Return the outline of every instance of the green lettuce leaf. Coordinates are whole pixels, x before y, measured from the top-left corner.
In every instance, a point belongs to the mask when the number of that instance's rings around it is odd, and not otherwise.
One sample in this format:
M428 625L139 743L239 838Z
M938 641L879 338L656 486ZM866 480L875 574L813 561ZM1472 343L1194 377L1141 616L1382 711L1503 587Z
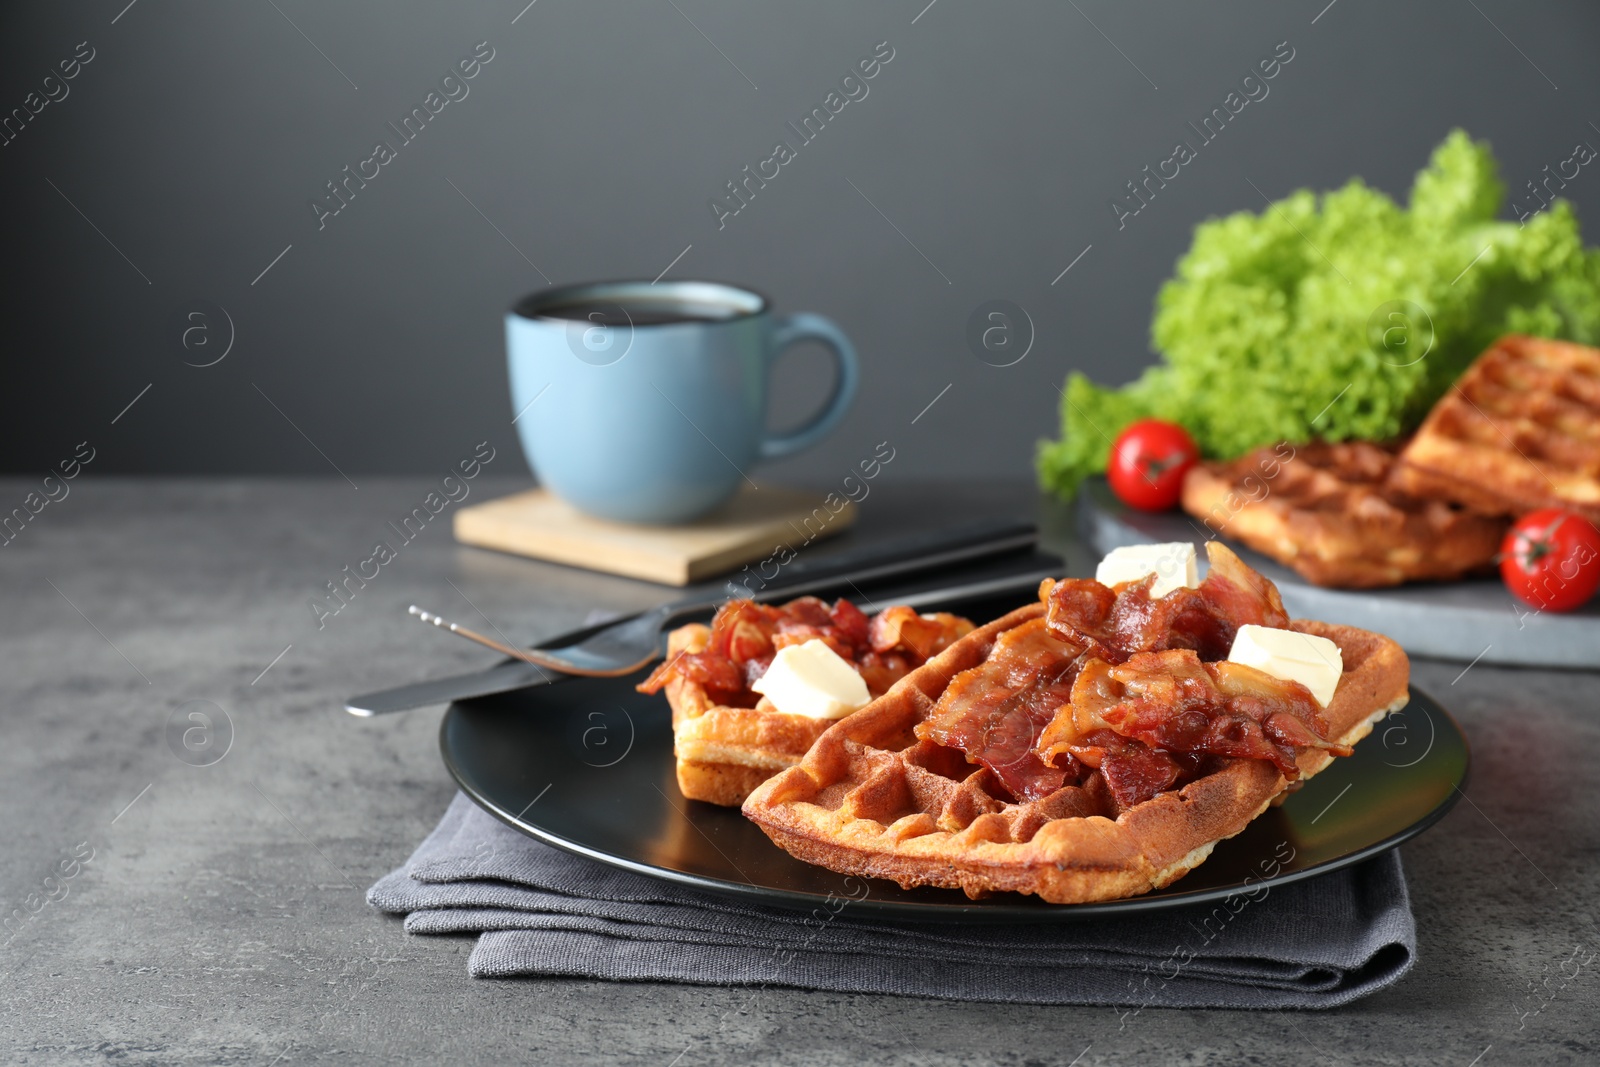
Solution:
M1100 387L1074 371L1062 392L1060 440L1041 443L1036 465L1041 486L1069 498L1084 477L1104 470L1111 440L1133 420L1156 416L1185 425L1208 458L1229 458L1282 439L1390 439L1409 431L1476 356L1501 334L1516 332L1594 343L1600 340L1600 252L1584 249L1571 203L1560 199L1524 224L1494 219L1505 194L1489 144L1452 131L1417 177L1406 208L1356 179L1327 194L1298 191L1258 213L1242 212L1198 225L1192 246L1158 296L1150 336L1163 361L1123 388Z

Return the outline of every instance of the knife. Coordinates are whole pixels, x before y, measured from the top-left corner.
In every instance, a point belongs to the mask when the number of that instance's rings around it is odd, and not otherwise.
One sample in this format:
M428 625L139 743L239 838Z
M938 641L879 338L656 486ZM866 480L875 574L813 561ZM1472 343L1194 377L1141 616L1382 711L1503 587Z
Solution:
M1010 553L1022 553L1037 545L1037 528L1033 523L1010 519L987 519L865 544L814 557L794 559L757 590L725 581L703 583L686 597L650 610L661 617L661 630L677 620L696 615L707 615L731 595L744 595L763 603L854 583L875 582ZM368 717L506 692L555 680L561 677L526 661L507 660L490 668L350 697L344 706L353 716ZM535 648L559 648L581 642L605 630L627 624L646 612L640 612L551 638Z

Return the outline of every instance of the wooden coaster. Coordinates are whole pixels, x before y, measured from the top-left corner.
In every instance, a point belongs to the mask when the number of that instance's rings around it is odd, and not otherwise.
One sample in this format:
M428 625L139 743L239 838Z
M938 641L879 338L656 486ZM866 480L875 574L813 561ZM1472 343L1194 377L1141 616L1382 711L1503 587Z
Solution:
M744 486L738 495L705 519L678 526L649 526L618 523L586 516L541 488L459 509L453 517L455 539L464 544L677 586L690 584L768 557L785 545L798 551L802 544L843 531L855 521L855 508L849 501L835 514L823 503L824 493Z

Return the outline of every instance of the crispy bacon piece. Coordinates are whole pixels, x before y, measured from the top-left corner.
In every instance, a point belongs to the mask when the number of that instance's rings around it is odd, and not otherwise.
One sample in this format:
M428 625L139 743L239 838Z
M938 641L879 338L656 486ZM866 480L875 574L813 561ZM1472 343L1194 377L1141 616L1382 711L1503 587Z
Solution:
M1252 624L1278 628L1286 628L1290 620L1276 587L1271 581L1246 564L1231 549L1213 539L1205 545L1210 566L1207 577L1200 586L1213 610L1232 625L1235 631L1239 625Z
M656 693L674 676L699 683L716 703L750 708L756 701L755 695L748 690L747 665L754 662L769 664L774 650L772 643L783 609L743 600L730 600L719 608L712 621L710 637L705 648L699 652L683 654L661 663L637 689L645 693Z
M921 663L914 656L901 652L880 652L870 651L861 655L855 663L856 669L866 683L869 692L875 696L883 693Z
M1090 579L1043 583L1039 592L1048 614L1001 634L987 660L953 678L928 716L916 728L917 737L962 751L969 761L987 766L1017 801L1037 801L1069 783L1097 791L1099 780L1120 812L1208 772L1220 758L1265 759L1292 780L1299 773L1294 758L1308 747L1349 753L1328 741L1320 709L1306 688L1224 660L1240 624L1286 627L1289 621L1274 586L1214 541L1207 546L1212 568L1202 586L1151 599L1152 577L1113 589Z
M1085 774L1077 768L1092 768L1100 773L1115 804L1117 814L1152 798L1159 793L1180 786L1206 772L1210 761L1207 757L1186 753L1173 753L1153 748L1141 741L1123 736L1108 729L1098 729L1083 735L1074 753L1060 753L1053 761L1069 768L1067 773Z
M971 622L949 613L940 613L924 616L909 606L898 605L886 608L871 620L868 639L873 651L883 653L901 648L925 661L942 651L957 639L974 629Z
M890 607L872 619L842 597L831 606L814 597L802 597L780 606L758 604L750 600L730 600L719 608L712 622L710 639L703 651L681 655L658 666L637 690L655 694L674 676L699 682L716 703L736 707L754 707L760 698L749 686L765 673L778 649L816 639L824 641L834 652L857 668L872 695L877 697L929 657L972 629L971 622L946 613L925 617L904 606Z
M1041 587L1041 597L1048 606L1048 625L1051 632L1073 646L1088 645L1094 656L1116 664L1137 653L1179 648L1196 650L1203 660L1225 659L1240 625L1251 623L1279 628L1288 626L1288 618L1274 585L1242 562L1230 549L1213 540L1206 545L1211 568L1198 589L1179 588L1158 599L1148 595L1154 576L1111 589L1092 579L1067 579Z
M1307 748L1322 748L1347 756L1351 750L1326 740L1327 726L1313 697L1301 683L1280 680L1248 666L1228 662L1206 663L1190 648L1133 654L1121 665L1094 659L1083 667L1074 684L1069 705L1062 707L1040 736L1037 753L1046 764L1065 754L1089 765L1099 766L1095 752L1105 730L1175 757L1181 754L1269 760L1290 781L1299 776L1295 759ZM1111 773L1101 766L1114 790Z
M987 765L1013 797L1022 801L1039 800L1066 784L1066 770L1044 764L1035 751L1041 731L1056 715L1057 708L1068 701L1085 658L1079 649L1056 638L1047 630L1043 619L1034 619L1000 635L986 661L954 676L930 714L914 728L918 737L965 752L969 761Z

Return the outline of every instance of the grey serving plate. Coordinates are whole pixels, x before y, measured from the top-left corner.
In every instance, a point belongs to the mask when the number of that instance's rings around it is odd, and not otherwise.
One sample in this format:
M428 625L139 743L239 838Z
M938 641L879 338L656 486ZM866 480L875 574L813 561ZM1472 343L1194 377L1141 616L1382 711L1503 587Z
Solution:
M1413 654L1463 661L1533 666L1594 668L1600 665L1600 599L1570 613L1541 613L1513 598L1497 576L1442 583L1420 583L1384 590L1338 590L1315 587L1281 564L1223 537L1247 563L1275 582L1290 615L1350 625L1386 634ZM1087 480L1079 494L1078 515L1081 536L1098 552L1140 543L1188 541L1201 545L1213 535L1204 524L1181 511L1150 513L1129 508L1116 498L1103 478Z

